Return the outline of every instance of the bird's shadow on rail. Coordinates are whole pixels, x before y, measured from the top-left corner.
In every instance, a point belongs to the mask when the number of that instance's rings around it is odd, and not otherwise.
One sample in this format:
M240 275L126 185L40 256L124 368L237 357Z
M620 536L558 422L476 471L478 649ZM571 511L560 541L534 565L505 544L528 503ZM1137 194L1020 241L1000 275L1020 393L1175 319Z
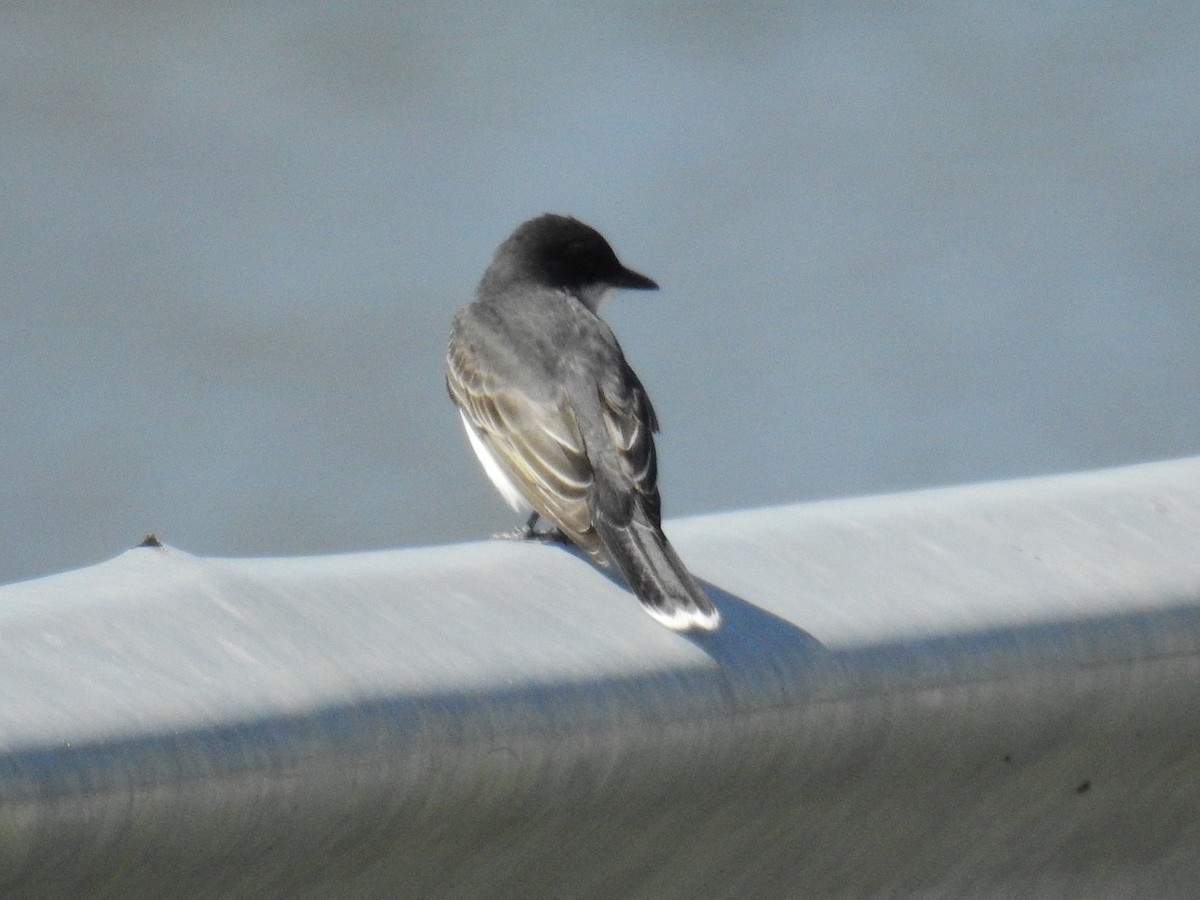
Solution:
M792 665L810 663L829 658L829 652L814 636L789 621L703 579L697 579L720 613L722 622L715 632L694 631L682 632L681 637L689 641L719 664L731 666L750 662L761 665L765 658L787 659ZM585 553L573 546L562 544L562 549L590 565L594 570L632 595L632 591L616 569L600 566Z
M813 635L789 621L711 583L698 579L723 618L720 628L713 632L694 631L683 633L684 637L721 665L735 665L753 660L760 664L767 658L790 661L792 665L810 663L829 657L828 651Z

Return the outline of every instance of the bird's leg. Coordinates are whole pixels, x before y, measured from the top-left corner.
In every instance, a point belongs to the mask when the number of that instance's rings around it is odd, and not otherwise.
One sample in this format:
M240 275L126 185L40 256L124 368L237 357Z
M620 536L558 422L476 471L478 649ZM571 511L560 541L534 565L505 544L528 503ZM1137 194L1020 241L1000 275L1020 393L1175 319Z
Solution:
M551 543L570 543L566 537L559 528L553 528L543 531L539 531L534 528L540 516L535 510L530 516L526 523L520 527L493 535L495 539L510 540L533 540Z

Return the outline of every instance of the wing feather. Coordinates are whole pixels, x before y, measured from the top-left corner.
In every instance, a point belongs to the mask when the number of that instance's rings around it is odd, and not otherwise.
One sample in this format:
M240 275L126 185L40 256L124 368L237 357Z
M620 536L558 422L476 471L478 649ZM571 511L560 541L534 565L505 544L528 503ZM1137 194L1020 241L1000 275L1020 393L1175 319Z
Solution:
M661 502L657 484L657 459L653 435L658 429L657 417L644 387L628 365L624 365L621 378L610 379L599 386L602 413L609 437L618 453L623 474L640 497L642 507L655 527L661 526Z
M534 510L560 528L573 541L593 555L601 554L601 543L593 528L587 502L594 476L582 436L565 392L548 399L537 399L499 385L476 365L469 348L452 341L448 357L447 386L450 394L492 452L498 464Z

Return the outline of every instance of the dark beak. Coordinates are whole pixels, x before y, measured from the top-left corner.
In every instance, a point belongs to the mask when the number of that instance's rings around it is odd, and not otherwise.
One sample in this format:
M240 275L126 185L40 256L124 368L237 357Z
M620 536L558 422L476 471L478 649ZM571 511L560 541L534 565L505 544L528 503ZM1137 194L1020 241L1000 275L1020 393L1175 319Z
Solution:
M628 289L658 290L658 284L648 277L627 268L622 268L611 282L614 287Z

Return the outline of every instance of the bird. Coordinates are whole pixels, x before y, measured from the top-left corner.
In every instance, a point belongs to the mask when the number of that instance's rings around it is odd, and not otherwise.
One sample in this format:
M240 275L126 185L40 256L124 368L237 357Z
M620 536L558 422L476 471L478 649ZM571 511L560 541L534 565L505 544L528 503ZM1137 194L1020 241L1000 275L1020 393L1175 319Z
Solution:
M675 631L715 631L721 614L681 560L663 532L655 441L659 421L645 388L627 360L610 326L598 315L602 301L615 289L657 290L657 282L624 266L600 232L572 217L548 213L521 223L498 247L471 300L454 314L447 350L446 383L472 447L490 480L514 511L531 513L524 526L510 536L570 541L602 568L615 567L651 617ZM539 517L553 524L550 533L535 530Z

